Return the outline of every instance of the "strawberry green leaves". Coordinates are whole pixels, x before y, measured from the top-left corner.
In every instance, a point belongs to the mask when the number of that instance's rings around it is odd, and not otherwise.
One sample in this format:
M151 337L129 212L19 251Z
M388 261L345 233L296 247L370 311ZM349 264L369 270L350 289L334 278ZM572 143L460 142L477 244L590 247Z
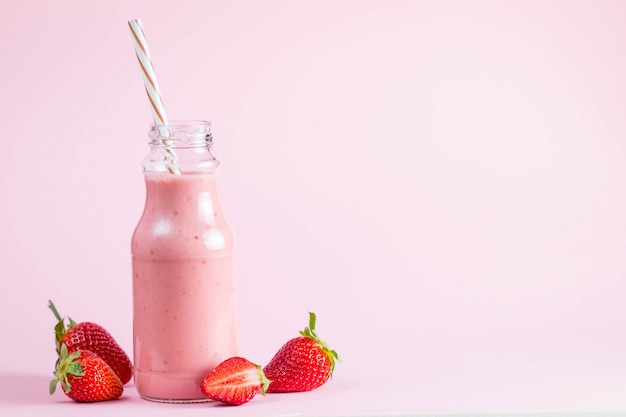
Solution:
M71 387L68 380L69 375L80 376L84 376L83 370L80 362L76 361L81 355L80 351L73 352L72 354L68 354L67 346L63 344L60 348L60 356L57 362L55 373L55 379L51 380L49 390L50 394L54 393L59 382L66 393L70 391Z

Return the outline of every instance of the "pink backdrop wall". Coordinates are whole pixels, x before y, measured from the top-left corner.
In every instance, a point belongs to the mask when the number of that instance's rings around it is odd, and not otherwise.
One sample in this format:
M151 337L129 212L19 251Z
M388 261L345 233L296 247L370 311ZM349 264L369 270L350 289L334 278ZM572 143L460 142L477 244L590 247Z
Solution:
M626 410L626 215L626 122L626 38L624 2L506 1L411 2L407 1L176 1L27 1L0 4L0 115L3 142L0 152L0 253L2 268L0 314L31 360L26 367L11 359L6 337L0 345L0 371L17 378L21 372L50 375L54 361L51 314L45 306L51 297L64 314L105 324L129 352L131 348L130 236L142 210L144 191L140 163L145 153L150 115L126 21L142 17L169 118L199 118L212 120L220 166L222 202L239 240L241 353L263 363L307 322L307 310L317 311L320 334L344 356L332 383L360 392L350 381L400 379L415 387L414 411ZM381 352L394 360L386 367L378 363ZM392 404L394 390L384 391Z

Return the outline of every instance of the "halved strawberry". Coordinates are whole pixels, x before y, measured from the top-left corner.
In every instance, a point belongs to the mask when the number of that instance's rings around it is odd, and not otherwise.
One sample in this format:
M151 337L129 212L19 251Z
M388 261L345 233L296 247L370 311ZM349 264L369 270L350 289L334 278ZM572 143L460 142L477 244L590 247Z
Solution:
M50 395L55 392L56 386L60 383L66 396L77 402L93 402L109 400L120 397L123 392L123 385L118 376L105 361L96 354L86 350L78 350L72 353L68 352L67 346L63 344L60 348L60 356L56 366L55 377L50 384Z
M332 375L336 361L340 360L337 352L329 348L325 342L320 339L315 330L316 314L309 312L309 326L299 333L303 336L292 339L282 346L272 359L264 368L265 375L271 380L267 392L287 392L312 390L324 384Z
M89 322L82 322L78 324L68 317L69 322L66 329L65 319L61 317L53 303L49 300L49 306L58 321L55 327L57 353L60 355L60 350L62 345L66 345L68 352L71 353L80 350L89 350L94 352L106 362L111 367L125 385L132 377L132 364L128 356L107 330L97 324Z
M206 376L202 383L201 388L202 392L211 399L233 405L239 405L248 402L260 391L263 396L270 382L265 376L260 366L255 364L244 358L240 357L233 357L226 360L220 364Z

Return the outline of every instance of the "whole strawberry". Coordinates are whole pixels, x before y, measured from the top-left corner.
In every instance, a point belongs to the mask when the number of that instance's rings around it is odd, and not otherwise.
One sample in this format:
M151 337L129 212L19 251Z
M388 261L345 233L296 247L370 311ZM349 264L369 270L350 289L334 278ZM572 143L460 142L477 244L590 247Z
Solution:
M55 327L57 353L60 355L60 349L65 344L69 353L79 350L90 350L96 354L109 365L118 376L122 384L126 384L132 377L132 364L128 356L109 333L101 326L97 324L89 322L82 322L78 324L68 317L69 322L66 329L65 319L60 316L53 303L49 300L49 306L58 321Z
M50 395L55 392L56 386L60 383L66 396L77 402L93 402L109 400L120 397L123 392L123 385L117 375L106 362L94 353L86 350L79 350L69 353L66 345L62 344L60 348L60 356L56 366L55 377L50 384Z
M314 389L322 385L331 377L334 370L335 362L339 360L338 354L327 346L318 336L315 331L316 315L310 311L309 316L309 326L299 333L303 336L292 339L282 346L269 363L264 368L265 375L271 382L267 390L269 392L283 392L306 391Z
M206 376L201 385L202 392L209 398L232 405L239 405L250 401L259 391L264 395L267 388L270 382L265 376L260 366L253 363L242 357L232 357L222 362Z

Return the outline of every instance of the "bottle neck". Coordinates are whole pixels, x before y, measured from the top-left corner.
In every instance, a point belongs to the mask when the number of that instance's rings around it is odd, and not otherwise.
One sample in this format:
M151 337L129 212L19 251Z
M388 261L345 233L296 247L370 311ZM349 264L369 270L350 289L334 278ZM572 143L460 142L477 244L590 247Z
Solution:
M145 172L162 173L168 172L175 175L188 174L209 173L214 171L219 166L219 162L212 152L213 139L210 130L211 126L209 122L203 121L180 121L165 125L152 125L148 135L150 139L149 145L150 149L149 155L143 160L143 168Z

